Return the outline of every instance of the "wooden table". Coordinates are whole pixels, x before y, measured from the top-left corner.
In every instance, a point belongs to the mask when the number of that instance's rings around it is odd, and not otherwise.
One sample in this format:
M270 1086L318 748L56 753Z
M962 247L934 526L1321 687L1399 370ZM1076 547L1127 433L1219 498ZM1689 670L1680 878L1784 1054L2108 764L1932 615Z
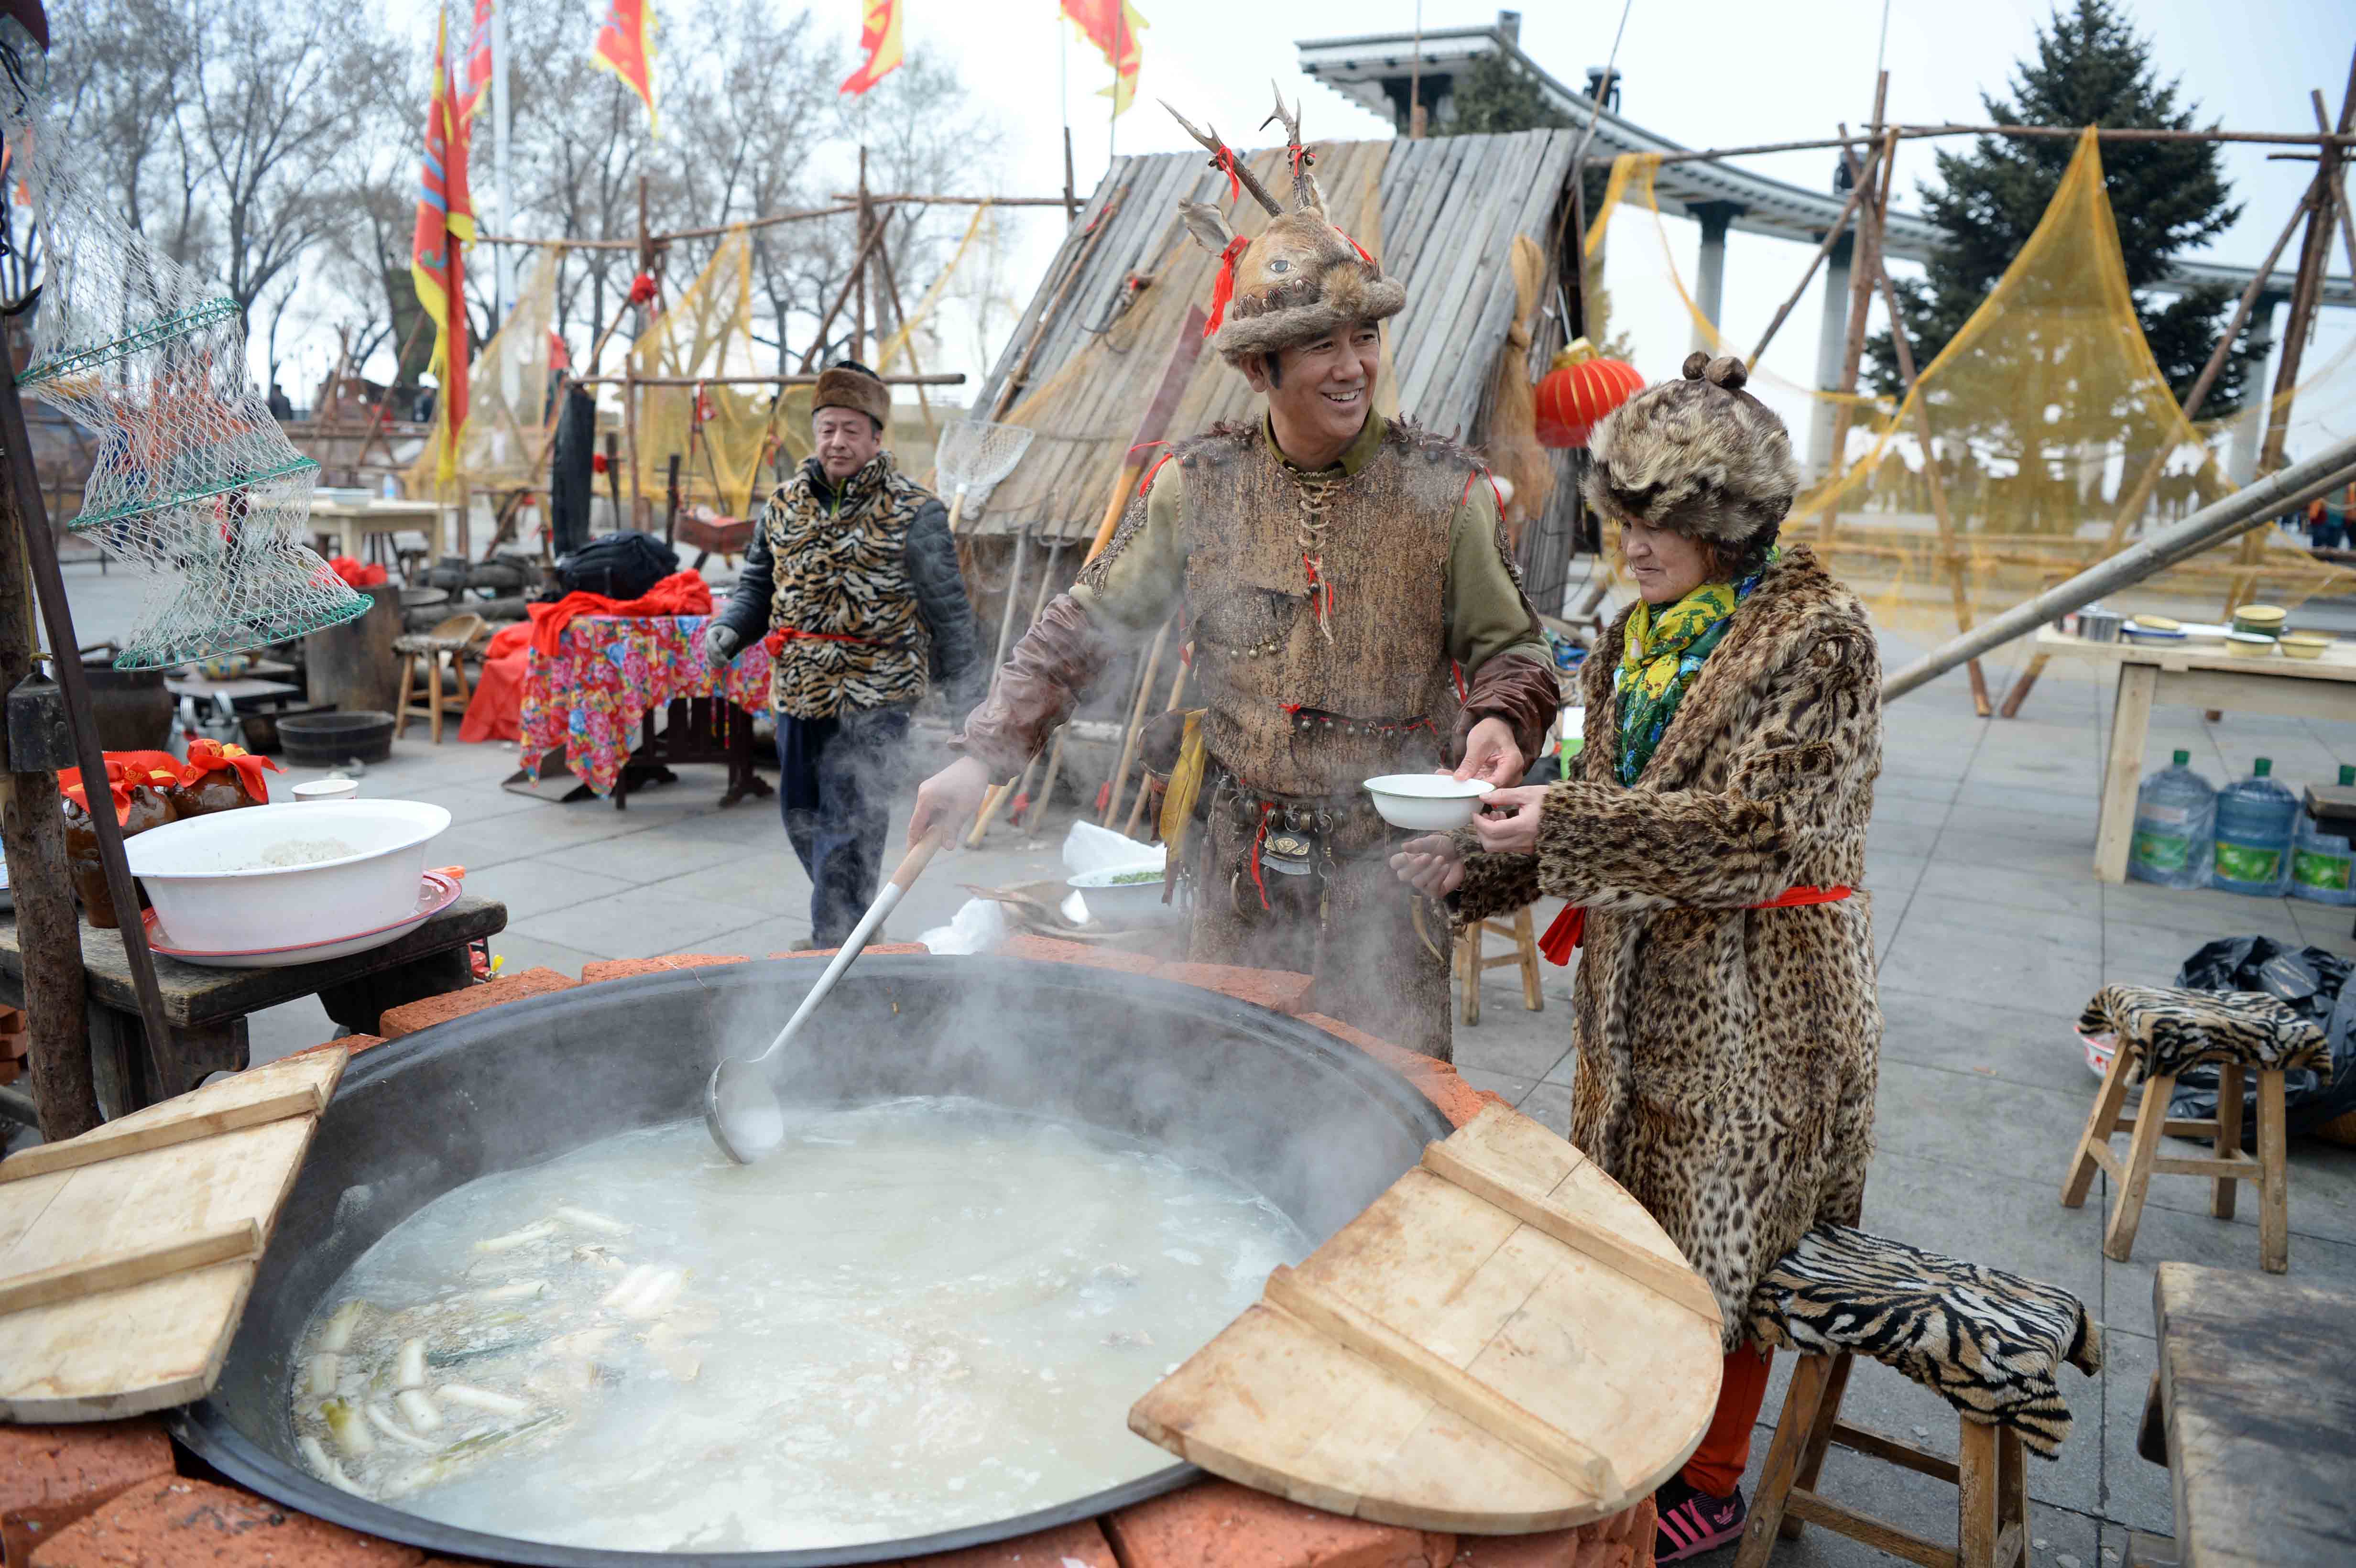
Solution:
M154 963L171 1037L152 1064L146 1061L138 1005L119 932L81 925L80 937L88 987L88 1025L102 1104L113 1115L192 1090L211 1072L242 1070L248 1060L247 1014L316 993L334 1023L348 1032L374 1032L383 1010L471 984L467 944L504 930L508 912L501 901L463 894L454 903L392 944L348 957L274 969L229 969L197 966L157 954ZM15 916L0 917L0 1005L23 1006L23 963Z
M332 540L331 553L364 560L368 536L413 528L424 532L431 554L438 554L442 547L441 526L445 507L439 502L419 499L370 498L358 503L315 497L310 511L310 531Z
M2172 1487L2177 1539L2183 1568L2265 1564L2267 1568L2340 1567L2356 1558L2356 1363L2348 1336L2356 1320L2356 1295L2261 1274L2168 1262L2158 1266L2153 1293L2157 1338L2158 1414Z
M2235 658L2220 644L2182 643L2167 646L2090 642L2044 626L2036 634L2033 652L2041 656L2081 658L2116 667L2116 691L2104 773L2094 864L2100 880L2119 882L2125 880L2151 709L2156 702L2297 718L2356 720L2356 644L2337 641L2319 660L2296 660L2276 653L2261 659Z

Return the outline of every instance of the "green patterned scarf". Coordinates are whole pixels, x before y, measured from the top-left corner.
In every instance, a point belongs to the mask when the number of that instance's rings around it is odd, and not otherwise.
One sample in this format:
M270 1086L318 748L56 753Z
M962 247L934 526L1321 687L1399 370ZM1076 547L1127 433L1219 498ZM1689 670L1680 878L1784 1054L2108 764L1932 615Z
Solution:
M1655 753L1686 691L1709 654L1722 640L1736 608L1757 587L1765 568L1737 583L1708 583L1696 588L1672 604L1659 610L1640 599L1624 625L1622 653L1613 676L1619 723L1614 762L1616 776L1624 786L1634 783ZM1771 564L1780 552L1770 551Z

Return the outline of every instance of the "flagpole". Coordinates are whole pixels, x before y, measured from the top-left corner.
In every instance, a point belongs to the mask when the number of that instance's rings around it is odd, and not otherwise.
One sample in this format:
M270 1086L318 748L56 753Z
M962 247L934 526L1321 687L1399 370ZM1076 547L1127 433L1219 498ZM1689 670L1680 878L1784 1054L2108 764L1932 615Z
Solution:
M510 176L510 113L508 12L509 0L493 0L493 70L491 87L495 144L495 179L502 231L518 232L518 216L513 204ZM503 322L515 303L512 247L495 246L495 326Z

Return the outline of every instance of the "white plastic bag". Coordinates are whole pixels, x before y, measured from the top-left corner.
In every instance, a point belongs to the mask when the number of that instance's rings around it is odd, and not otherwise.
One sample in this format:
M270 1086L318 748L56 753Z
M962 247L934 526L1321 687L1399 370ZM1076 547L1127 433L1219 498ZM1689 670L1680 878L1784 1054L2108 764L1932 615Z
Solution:
M1166 859L1166 847L1139 841L1086 821L1074 822L1063 845L1062 858L1067 875L1110 869L1130 869L1162 866Z
M934 955L969 955L991 953L1001 946L1012 933L1003 907L994 900L977 898L965 901L948 924L924 932L917 940Z

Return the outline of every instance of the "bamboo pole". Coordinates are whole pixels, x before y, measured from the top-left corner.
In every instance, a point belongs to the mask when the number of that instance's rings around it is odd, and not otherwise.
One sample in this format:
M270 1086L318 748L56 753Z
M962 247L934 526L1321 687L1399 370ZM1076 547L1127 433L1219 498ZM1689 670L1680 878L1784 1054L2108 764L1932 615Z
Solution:
M855 294L851 358L862 362L867 358L864 348L868 322L868 274L875 243L870 237L875 226L873 210L868 199L866 178L867 149L862 142L859 149L857 208L861 241L852 272Z
M937 443L938 428L924 389L928 384L922 377L922 368L917 359L915 343L915 330L906 316L888 245L879 245L876 253L881 267L885 291L881 298L890 303L898 332L902 337L911 368L918 378L916 381L921 414L926 425L928 435ZM881 310L879 302L879 337Z
M1178 710L1191 673L1191 665L1186 659L1184 647L1183 644L1179 650L1178 668L1172 683L1169 698L1162 710L1165 714ZM1142 816L1151 791L1141 779L1134 805L1123 831L1125 837L1135 837L1141 825Z
M864 231L850 272L839 292L820 319L810 347L802 357L801 368L804 373L809 373L824 347L826 333L849 299L854 285L862 275L871 248L878 242L886 227L884 222L877 222Z
M869 194L867 199L871 205L1004 206L1011 207L1065 207L1069 197L1063 196L1032 197L978 196L943 193L896 193ZM855 194L835 194L831 200L855 201Z
M994 422L1003 418L1023 383L1050 327L1077 279L1085 272L1097 246L1109 229L1113 219L1126 195L1126 185L1115 190L1086 235L1073 262L1045 310L1038 317L1021 359L1016 363L998 394L990 417Z
M1866 175L1856 182L1844 207L1823 239L1790 296L1777 310L1746 363L1754 369L1783 323L1807 291L1816 273L1847 229L1869 189L1870 177L1880 163L1881 148L1878 145L1869 151L1865 165Z
M967 848L978 848L990 824L1008 803L1028 795L1029 784L1040 760L1035 756L1026 763L1023 772L1011 785L991 787L979 810L966 842ZM1058 539L1052 543L1026 625L1035 624L1043 613L1055 578L1055 572L1066 541ZM1005 652L1001 647L998 662L1002 665Z
M1851 296L1845 339L1841 381L1838 389L1846 400L1856 393L1886 210L1882 196L1878 193L1867 208L1871 219L1858 223L1852 266ZM1846 440L1851 425L1850 403L1843 401L1835 405L1830 459L1835 474L1847 470ZM1874 143L1883 145L1884 184L1895 152L1884 143L1883 119L1889 78L1886 70L1879 72L1873 103L1872 126ZM1861 187L1869 183L1852 155L1843 149L1843 160ZM1827 528L1833 514L1826 512Z
M636 349L646 334L652 303L640 307L630 347L625 354L623 388L624 431L629 505L628 527L643 532L643 500L639 494ZM651 274L653 251L648 233L648 179L643 173L637 177L638 272ZM616 527L625 526L617 509Z
M1108 827L1119 811L1125 791L1128 771L1135 754L1154 684L1154 673L1175 621L1174 616L1163 622L1145 656L1123 745L1109 782L1106 804L1099 816L1099 826Z
M629 378L619 376L592 376L574 379L582 386L618 385L627 381L640 388L680 388L701 386L760 386L794 387L814 385L819 379L817 372L782 375L734 375L701 377L647 376ZM967 379L963 372L947 372L918 376L884 376L876 378L887 385L947 386L963 384Z

